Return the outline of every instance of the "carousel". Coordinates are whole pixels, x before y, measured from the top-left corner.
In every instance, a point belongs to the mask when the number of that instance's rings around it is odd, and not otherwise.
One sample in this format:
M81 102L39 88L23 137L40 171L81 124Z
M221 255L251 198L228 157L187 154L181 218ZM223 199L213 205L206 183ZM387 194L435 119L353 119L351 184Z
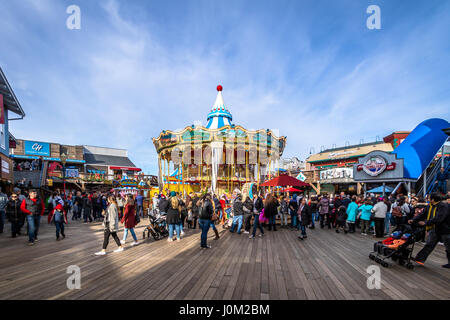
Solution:
M207 127L191 125L178 132L163 130L157 138L152 139L158 155L159 177L159 191L175 191L184 193L210 191L217 194L230 193L235 188L242 189L245 185L258 184L270 175L276 167L286 145L286 137L276 137L271 130L260 130L252 131L232 123L233 117L225 105L222 94L223 87L219 85L217 89L217 97L211 112L207 115Z

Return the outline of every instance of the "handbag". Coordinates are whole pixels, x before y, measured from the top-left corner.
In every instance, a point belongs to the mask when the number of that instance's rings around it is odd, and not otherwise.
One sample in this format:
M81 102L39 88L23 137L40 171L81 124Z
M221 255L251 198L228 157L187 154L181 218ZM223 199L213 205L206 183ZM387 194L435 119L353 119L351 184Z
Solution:
M140 223L140 217L137 213L135 216L135 223L136 225Z
M213 213L212 218L211 216L211 221L216 221L218 218L216 213Z

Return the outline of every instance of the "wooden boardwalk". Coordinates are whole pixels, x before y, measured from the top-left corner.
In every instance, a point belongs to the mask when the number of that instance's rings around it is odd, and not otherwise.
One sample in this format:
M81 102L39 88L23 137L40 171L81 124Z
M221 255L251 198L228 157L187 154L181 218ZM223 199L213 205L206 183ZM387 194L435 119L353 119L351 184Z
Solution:
M112 253L117 245L111 240L107 256L93 256L101 247L103 233L99 223L86 225L79 222L71 222L66 229L67 239L55 242L54 226L48 226L44 218L38 243L31 247L26 246L26 236L14 239L9 238L9 225L4 229L7 233L0 235L0 299L112 299L116 300L137 299L216 299L221 300L250 299L254 300L299 299L450 299L450 271L441 267L446 261L444 246L438 245L424 267L409 270L396 264L387 269L381 268L381 289L369 290L366 285L368 274L365 268L374 263L368 258L374 239L368 236L336 234L333 230L308 230L308 240L302 241L297 239L297 232L281 229L275 232L266 232L266 237L250 240L247 235L232 234L218 227L223 238L214 242L212 230L208 240L214 248L207 250L199 249L200 231L188 231L182 242L152 241L142 241L142 226L136 230L141 244L135 247L127 247L122 253ZM66 283L68 278L67 267L76 264L81 270L81 290L68 290ZM417 245L415 252L422 246Z

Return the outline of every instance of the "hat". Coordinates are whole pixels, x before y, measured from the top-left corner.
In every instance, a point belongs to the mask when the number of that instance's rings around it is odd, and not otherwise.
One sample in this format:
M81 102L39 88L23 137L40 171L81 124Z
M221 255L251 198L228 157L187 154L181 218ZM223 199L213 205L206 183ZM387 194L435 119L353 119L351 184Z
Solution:
M170 197L172 197L176 196L176 192L175 191L171 191L170 193Z

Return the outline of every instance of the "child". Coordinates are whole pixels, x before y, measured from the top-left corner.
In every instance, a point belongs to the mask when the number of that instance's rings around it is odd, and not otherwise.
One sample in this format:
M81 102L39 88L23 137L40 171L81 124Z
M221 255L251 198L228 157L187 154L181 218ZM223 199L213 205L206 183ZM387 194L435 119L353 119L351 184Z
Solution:
M345 234L347 234L348 230L348 228L346 222L348 216L346 207L342 205L338 209L336 219L336 233L339 233L339 229L341 228L343 229Z
M60 201L48 216L48 221L49 225L52 221L55 223L56 229L56 240L59 241L60 239L60 232L64 240L65 236L64 229L64 223L67 224L67 214L63 207L62 202L63 201Z
M371 219L371 211L373 207L372 204L371 199L367 198L364 203L363 205L358 208L359 213L357 217L361 219L361 234L366 236L369 231Z

